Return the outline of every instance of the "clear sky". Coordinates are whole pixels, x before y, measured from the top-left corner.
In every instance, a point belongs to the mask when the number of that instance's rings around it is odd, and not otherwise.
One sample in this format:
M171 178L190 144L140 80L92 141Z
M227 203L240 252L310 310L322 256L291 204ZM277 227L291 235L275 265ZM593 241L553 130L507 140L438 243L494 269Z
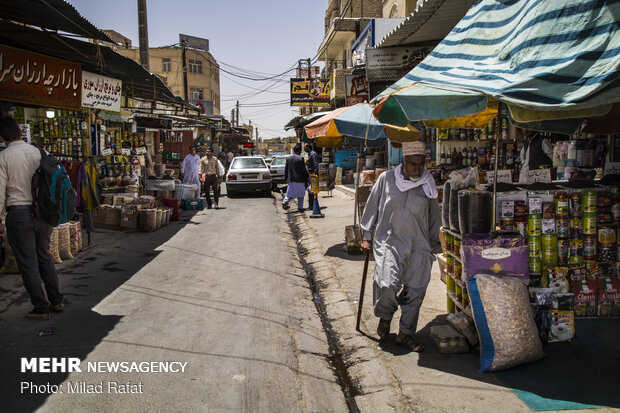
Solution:
M328 0L165 0L147 0L148 35L151 48L179 43L179 33L210 39L210 52L220 64L220 68L232 72L240 72L224 64L266 74L261 77L280 74L296 64L299 59L314 58L324 34L324 16ZM253 81L236 77L220 71L221 112L228 120L236 100L240 101L240 123L251 121L259 130L259 136L264 139L279 136L293 136L292 132L285 132L282 128L290 119L298 114L298 110L290 106L288 77L294 77L294 71L279 81ZM134 46L138 46L137 0L67 0L87 19L100 29L112 29L131 39ZM267 89L258 95L256 89ZM251 77L260 77L254 73Z

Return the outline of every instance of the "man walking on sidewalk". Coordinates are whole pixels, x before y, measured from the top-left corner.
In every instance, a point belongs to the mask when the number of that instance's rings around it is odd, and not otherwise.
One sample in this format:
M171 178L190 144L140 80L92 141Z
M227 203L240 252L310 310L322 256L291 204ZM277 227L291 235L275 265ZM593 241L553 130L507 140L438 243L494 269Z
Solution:
M313 145L306 143L305 146L305 150L308 154L308 158L306 162L307 169L310 175L315 174L318 176L319 172L319 165L320 161L317 152L314 150ZM314 198L314 193L312 192L310 187L307 188L309 203L308 210L313 210Z
M298 212L304 212L303 202L306 189L308 185L309 175L303 158L300 156L301 152L301 144L297 143L293 149L294 154L287 157L285 167L284 178L288 184L286 196L283 201L282 205L285 210L289 210L289 203L292 198L297 198Z
M208 208L211 209L213 204L214 208L219 210L218 202L219 202L221 179L223 173L220 167L221 163L217 158L213 156L213 151L211 148L207 148L206 152L206 156L201 159L201 174L204 174L204 190ZM212 203L210 192L211 188L213 189L214 197L214 203Z
M200 162L201 158L196 152L196 147L190 146L190 151L186 156L183 161L180 168L180 172L184 175L183 179L183 183L189 185L196 185L197 189L194 195L195 198L200 198L200 174L199 176Z
M7 209L6 222L6 234L19 268L25 288L29 294L34 307L32 311L26 314L26 318L48 320L50 308L57 312L64 311L63 295L59 292L58 277L52 260L49 254L50 238L53 229L49 224L33 215L32 178L40 164L41 156L39 149L22 141L19 126L14 118L0 118L0 138L8 143L8 147L0 153L0 213ZM0 233L4 234L4 227L0 222ZM43 281L47 297L40 282Z
M435 258L433 253L439 250L440 213L437 198L437 191L433 177L424 167L426 156L424 142L403 142L403 160L401 165L380 175L370 194L360 223L363 231L362 248L368 253L372 247L376 263L373 286L374 314L380 318L377 333L381 341L389 337L391 320L400 303L401 308L400 329L396 340L396 344L416 352L423 352L423 347L414 340L420 310L430 278L431 268Z

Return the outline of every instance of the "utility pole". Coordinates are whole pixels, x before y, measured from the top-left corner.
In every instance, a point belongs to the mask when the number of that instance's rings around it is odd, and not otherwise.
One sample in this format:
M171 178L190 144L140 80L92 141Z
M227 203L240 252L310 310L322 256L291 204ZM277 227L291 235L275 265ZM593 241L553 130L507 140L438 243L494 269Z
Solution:
M189 100L188 91L187 71L186 52L186 45L185 40L181 40L181 49L182 47L181 54L182 62L183 76L184 98L185 100Z
M313 79L311 69L311 59L308 58L307 61L308 71L309 85L309 89L310 91L313 85L312 82ZM311 114L313 113L313 109L312 105L309 109L309 113Z
M235 112L235 108L232 108L231 111L231 122L233 125L234 127Z
M239 102L237 99L236 104L236 125L238 128L239 124Z
M147 70L149 70L149 58L148 35L148 28L147 17L146 0L137 0L138 12L139 43L139 50L140 64Z

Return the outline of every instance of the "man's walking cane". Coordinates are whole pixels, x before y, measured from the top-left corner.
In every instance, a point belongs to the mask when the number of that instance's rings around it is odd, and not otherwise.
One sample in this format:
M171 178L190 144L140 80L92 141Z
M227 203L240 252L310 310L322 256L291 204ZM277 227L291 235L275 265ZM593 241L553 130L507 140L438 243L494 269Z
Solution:
M365 251L365 256L363 272L360 294L358 309L356 324L356 330L361 332L360 328L360 324L363 304L365 288L369 262L370 251Z

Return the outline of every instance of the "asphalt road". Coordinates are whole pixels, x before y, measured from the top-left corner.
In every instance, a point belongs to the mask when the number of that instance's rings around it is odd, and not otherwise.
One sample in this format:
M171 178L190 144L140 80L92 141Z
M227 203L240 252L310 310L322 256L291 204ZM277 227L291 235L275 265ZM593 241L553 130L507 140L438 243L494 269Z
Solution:
M30 306L18 275L0 275L0 387L2 411L81 412L169 412L260 412L347 411L343 393L328 362L328 345L286 219L276 207L274 198L251 195L221 200L222 209L183 214L181 219L153 233L127 232L93 233L94 247L61 265L61 281L68 303L66 311L44 322L23 319ZM21 373L19 364L22 357L78 357L82 372L61 373ZM130 371L137 362L180 363L168 365L180 372L103 372L101 364L96 364L96 371L88 371L89 363L125 361ZM38 337L40 329L52 330L52 335ZM88 389L103 393L83 394ZM123 390L136 392L122 395ZM145 369L146 363L135 367Z

